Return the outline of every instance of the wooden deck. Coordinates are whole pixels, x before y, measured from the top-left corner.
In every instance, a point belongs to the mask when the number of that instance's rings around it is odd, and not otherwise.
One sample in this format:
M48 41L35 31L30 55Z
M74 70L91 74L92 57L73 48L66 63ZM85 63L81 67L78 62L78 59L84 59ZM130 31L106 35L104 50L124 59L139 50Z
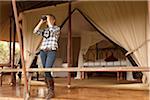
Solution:
M114 89L102 88L74 88L68 89L65 87L56 87L56 97L50 100L149 100L149 92L147 91L123 90ZM23 97L21 96L19 96L19 92L23 93L22 92L22 90L21 91L17 90L14 88L7 87L7 88L3 89L5 88L1 89L5 94L1 92L0 93L0 100L23 100ZM44 90L45 87L41 87L33 86L31 90L31 100L44 100L44 95L46 94L43 94ZM14 93L16 93L18 92L18 96ZM20 88L22 89L22 87ZM9 92L9 96L8 94Z
M70 89L67 88L67 78L55 78L55 87L56 97L50 100L149 100L149 91L148 87L140 83L125 82L127 83L125 84L121 84L117 83L116 79L111 77L96 77L94 78L82 80L76 80L72 79L72 84ZM16 87L12 87L7 84L5 84L1 87L0 88L0 100L23 100L23 91L24 93L23 86L21 85L17 85ZM44 82L34 82L33 80L31 88L31 100L44 100L44 96L46 95L47 90L45 86L44 87Z

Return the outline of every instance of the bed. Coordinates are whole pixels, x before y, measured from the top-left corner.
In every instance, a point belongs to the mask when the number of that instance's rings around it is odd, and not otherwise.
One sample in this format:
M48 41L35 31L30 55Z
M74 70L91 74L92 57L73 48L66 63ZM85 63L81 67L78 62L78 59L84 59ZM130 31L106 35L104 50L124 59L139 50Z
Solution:
M109 62L102 60L98 60L94 62L90 61L86 62L84 62L84 66L89 67L87 66L94 67L106 67L119 66L126 66L127 65L127 61L126 60L114 61L109 61Z
M90 47L85 55L83 55L84 61L83 66L86 67L119 67L124 66L122 67L129 65L129 63L126 57L125 56L124 52L120 47L116 46L117 47L102 48L98 48L97 45L96 46ZM121 80L125 77L123 77L123 73L121 72L117 72L117 80ZM85 77L88 77L86 73L85 72Z

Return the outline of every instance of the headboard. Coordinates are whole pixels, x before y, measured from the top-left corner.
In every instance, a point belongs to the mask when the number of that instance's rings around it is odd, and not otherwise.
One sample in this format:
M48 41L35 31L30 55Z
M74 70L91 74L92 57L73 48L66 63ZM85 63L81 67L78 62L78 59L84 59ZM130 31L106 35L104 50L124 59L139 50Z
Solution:
M116 61L121 60L126 60L126 59L125 55L121 49L117 47L105 48L95 48L91 47L93 48L89 48L87 52L83 57L84 57L84 61L90 61L103 60L107 61L112 60Z

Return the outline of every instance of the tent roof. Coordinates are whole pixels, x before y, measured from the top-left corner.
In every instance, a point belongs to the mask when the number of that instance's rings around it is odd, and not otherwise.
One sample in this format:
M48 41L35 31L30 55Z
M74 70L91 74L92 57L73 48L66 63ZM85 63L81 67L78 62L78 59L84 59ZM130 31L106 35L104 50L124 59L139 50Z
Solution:
M96 31L84 17L76 10L71 16L72 18L72 34L74 37L79 36L77 37L81 36L79 35L82 34L83 31ZM63 36L67 36L68 30L68 19L67 21L62 28L61 31L63 34Z
M69 1L58 0L60 1L55 1L51 0L47 1L43 0L45 1L17 1L16 4L18 11L21 12L27 10L31 10L32 9L44 7L49 6L53 6L54 5L55 6L59 4L66 3ZM11 9L11 1L0 1L0 6L6 5L4 6L9 6L9 9Z
M17 4L18 11L21 12L27 10L38 8L43 7L50 6L54 6L52 5L56 6L58 4L66 3L69 1L58 0L60 1L51 0L47 1L43 0L45 1L18 1Z
M0 40L7 41L9 41L10 33L10 18L13 14L12 8L11 1L0 1L0 34L1 32L0 36ZM49 6L53 6L53 5L55 6L59 4L66 3L69 1L62 1L64 0L56 1L51 0L49 1L17 1L16 3L18 11L18 12L22 12L26 10L29 10L37 8Z

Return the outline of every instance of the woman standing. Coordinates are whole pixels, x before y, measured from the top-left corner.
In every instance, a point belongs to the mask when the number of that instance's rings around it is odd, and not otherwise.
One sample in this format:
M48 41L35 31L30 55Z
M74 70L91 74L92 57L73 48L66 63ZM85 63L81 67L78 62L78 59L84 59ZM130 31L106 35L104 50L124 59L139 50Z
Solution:
M60 33L60 28L55 24L56 20L55 16L51 14L43 16L42 17L38 24L35 28L33 32L34 33L38 34L39 35L43 36L43 38L40 48L40 55L42 63L44 68L52 68L53 65L56 58L56 51L58 48L58 41ZM53 78L51 74L51 72L45 72L45 81L47 85L48 89L48 93L46 97L47 100L49 100L49 99L54 97L55 96L54 89L54 82ZM46 23L48 27L44 29L40 29L40 26L44 23Z

